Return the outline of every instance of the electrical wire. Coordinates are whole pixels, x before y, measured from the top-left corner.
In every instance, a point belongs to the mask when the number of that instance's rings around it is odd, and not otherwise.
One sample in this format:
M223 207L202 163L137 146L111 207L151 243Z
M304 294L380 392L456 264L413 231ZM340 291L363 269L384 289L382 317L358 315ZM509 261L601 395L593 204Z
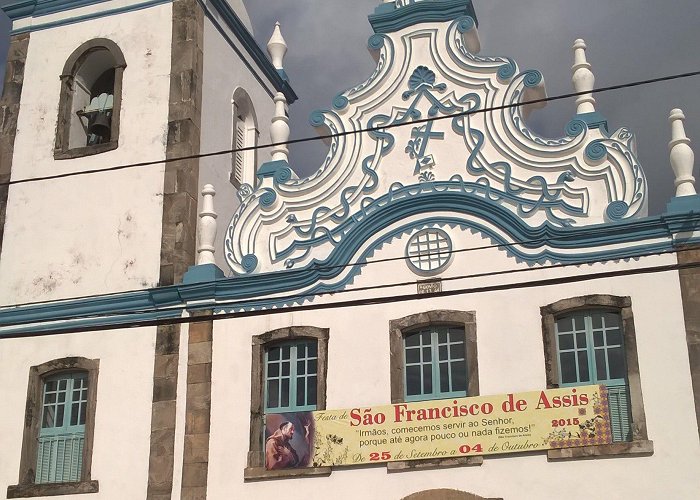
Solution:
M0 333L0 338L9 338L100 331L119 329L186 324L268 315L284 314L296 312L321 310L384 304L453 296L550 286L634 275L644 275L700 268L700 262L684 263L595 273L512 283L491 285L443 291L427 294L411 294L359 299L321 304L312 304L281 308L253 310L202 316L194 316L148 320L139 320L126 323L116 323L93 326L76 326L57 328L49 332L34 332ZM208 308L214 308L218 306L214 304ZM35 321L32 325L39 324Z
M508 109L560 100L587 95L607 92L687 78L699 76L700 71L693 71L644 80L598 88L591 91L574 92L555 96L467 111L450 115L433 117L395 124L307 137L240 148L228 149L206 153L175 157L149 161L125 164L109 167L85 170L52 175L14 180L0 183L0 187L86 175L105 172L110 172L127 169L158 165L174 162L205 158L236 153L296 144L320 140L326 140L351 135L384 130L400 127L448 119L453 119L457 117Z
M268 296L260 299L265 300L273 300L279 303L286 303L311 298L386 289L415 285L416 281L389 283L358 288L324 292L306 293L282 296ZM609 262L610 259L595 259L576 263L558 264L522 269L513 269L440 278L441 283L467 279L473 279L537 271L543 271L588 265ZM29 322L32 326L60 321L71 321L89 319L107 319L113 317L126 317L154 311L153 307L128 311L103 314L61 317ZM251 303L255 303L256 298L236 301L225 301L217 302L207 307L235 309L242 307L251 307ZM643 253L630 256L624 259L636 259L684 252L693 250L680 248L672 250ZM0 327L27 325L27 322L7 322L0 324ZM292 312L303 306L292 306L281 309ZM491 286L503 286L507 288L508 284ZM361 301L364 299L355 299Z
M595 93L600 93L692 77L700 75L700 71L695 71L594 89L589 92L576 92L469 111L448 115L416 120L409 122L316 136L242 148L225 150L145 162L127 164L110 167L18 180L0 183L0 187L40 181L134 168L215 156L300 143L334 138L361 133L385 130L398 127L423 123L482 113L559 100ZM495 244L450 251L450 254L494 248L504 248L517 245L545 244L550 238L538 238L536 239L519 241L503 244ZM357 262L328 266L319 266L315 269L328 269L385 262L396 260L406 260L408 256L394 258L380 259L368 262ZM540 267L522 270L496 272L501 274L589 264L593 262L579 262L581 263ZM594 235L598 232L608 232L610 228L596 228L590 232L584 230L568 236L559 237L562 239L575 238L584 235ZM12 305L7 307L18 307L30 305L53 303L79 299L75 298L46 302L38 302ZM487 276L483 274L448 278L443 281ZM387 288L408 285L404 284L386 284L375 288ZM357 289L327 293L357 292ZM627 257L638 258L661 253ZM303 272L307 269L285 271L288 272ZM124 293L124 292L102 295L102 297ZM308 294L291 297L306 298ZM310 294L314 296L320 296L325 294ZM141 313L132 311L133 314ZM81 298L96 297L90 296Z
M440 251L427 253L426 256L441 255L447 255L449 259L456 254L493 249L504 249L521 245L526 246L545 245L552 239L545 237L526 240L517 240L507 243L497 243L459 249L453 249L448 252ZM75 296L66 298L43 301L38 301L0 305L0 309L24 307L42 304L51 304L91 298L101 298L145 291L140 288L98 295ZM339 269L361 265L368 266L383 263L409 260L409 256L405 256L368 260L358 260L342 264L328 265L314 265L311 269L321 271ZM557 241L566 241L584 237L593 237L606 234L617 230L610 226L596 226L591 228L583 227L568 235L557 236ZM638 225L647 229L655 227L665 227L665 224L657 221L647 222L642 221ZM293 274L301 274L309 271L309 267L279 271L287 276ZM693 213L688 216L687 221L700 224L700 214ZM173 285L166 285L149 289L166 288ZM688 250L679 249L674 251L679 253ZM632 258L647 256L645 255L627 257ZM580 265L585 263L571 264L572 265Z

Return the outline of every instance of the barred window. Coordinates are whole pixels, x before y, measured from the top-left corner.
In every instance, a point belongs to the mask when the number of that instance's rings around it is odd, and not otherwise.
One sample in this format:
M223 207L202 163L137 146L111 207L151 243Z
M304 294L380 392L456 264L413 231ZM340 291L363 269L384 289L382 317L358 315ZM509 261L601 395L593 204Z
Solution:
M416 271L423 273L433 274L443 269L449 263L452 252L452 244L450 239L445 231L438 229L426 229L414 234L409 240L406 247L406 255L410 266Z

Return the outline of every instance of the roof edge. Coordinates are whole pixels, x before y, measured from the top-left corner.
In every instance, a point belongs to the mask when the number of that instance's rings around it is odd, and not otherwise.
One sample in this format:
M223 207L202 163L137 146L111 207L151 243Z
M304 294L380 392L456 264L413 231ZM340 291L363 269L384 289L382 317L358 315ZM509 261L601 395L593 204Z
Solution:
M374 14L368 16L369 21L375 33L388 33L395 32L416 24L430 22L444 22L453 20L466 15L473 18L478 28L478 20L471 0L437 0L435 1L424 1L398 7L392 4L382 4L376 9Z

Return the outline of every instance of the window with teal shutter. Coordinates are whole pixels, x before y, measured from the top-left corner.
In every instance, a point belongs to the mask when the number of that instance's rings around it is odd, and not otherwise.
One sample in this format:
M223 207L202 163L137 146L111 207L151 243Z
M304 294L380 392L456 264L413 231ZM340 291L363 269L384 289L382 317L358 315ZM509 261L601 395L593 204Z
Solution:
M36 484L49 483L77 482L81 480L83 450L85 442L85 428L88 399L88 374L83 372L63 373L44 379L40 430L38 438L36 477Z
M442 326L430 326L421 330L405 334L403 338L404 356L404 373L405 401L417 401L467 396L467 366L464 329Z
M269 347L265 350L265 392L264 397L266 413L275 413L313 411L317 408L317 387L318 355L317 342L313 340L302 340L274 345Z
M610 415L614 441L631 441L631 413L624 341L620 313L607 311L577 311L577 312L556 318L555 329L557 356L559 371L559 386L564 387L591 384L603 384L608 388Z

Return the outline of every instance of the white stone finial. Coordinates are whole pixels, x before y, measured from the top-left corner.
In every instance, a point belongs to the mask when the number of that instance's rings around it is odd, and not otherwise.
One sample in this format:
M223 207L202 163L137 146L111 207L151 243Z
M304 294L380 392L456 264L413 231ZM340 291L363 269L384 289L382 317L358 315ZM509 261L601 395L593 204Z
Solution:
M217 231L217 215L214 209L214 197L216 193L214 187L210 184L206 184L202 191L203 199L202 206L202 210L199 215L200 219L199 237L197 265L210 264L215 264L215 242Z
M283 68L283 60L288 48L285 40L282 35L279 22L277 22L273 31L273 33L267 45L267 49L272 61L274 67L279 70Z
M591 65L588 63L586 55L586 44L584 40L578 38L573 45L574 55L574 64L572 67L572 82L576 93L589 92L580 96L576 99L577 110L577 114L591 113L595 112L595 99L591 92L594 88L595 82L595 76L591 70Z
M696 179L692 175L694 167L694 153L690 145L691 141L687 136L685 131L684 124L685 116L682 110L678 109L673 109L670 114L669 119L671 126L671 140L669 144L670 152L670 162L675 175L676 197L693 196L697 194L694 184Z
M275 114L272 119L270 131L271 142L279 145L272 147L272 161L284 160L288 162L288 156L289 150L285 144L277 144L288 142L290 135L289 119L287 113L287 102L283 93L279 92L275 95L274 101L275 103Z

